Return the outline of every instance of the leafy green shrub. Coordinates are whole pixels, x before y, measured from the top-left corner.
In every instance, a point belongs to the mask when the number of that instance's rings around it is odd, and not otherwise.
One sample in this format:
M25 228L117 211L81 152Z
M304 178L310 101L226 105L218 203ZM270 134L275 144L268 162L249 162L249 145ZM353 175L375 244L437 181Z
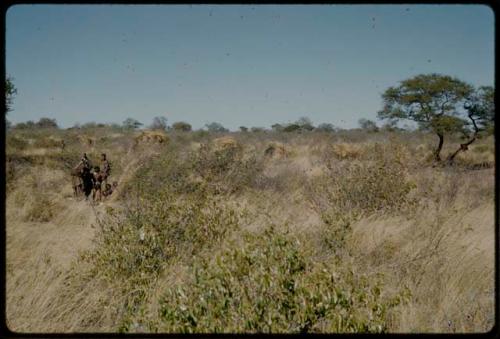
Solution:
M389 297L384 295L379 277L370 277L356 273L347 265L333 262L317 263L299 240L291 234L277 231L272 227L259 234L245 233L243 244L232 243L212 256L204 256L195 260L188 280L168 288L160 302L159 318L149 322L150 329L157 332L276 332L385 332L387 312L402 300L402 294Z
M136 193L135 199L129 198L130 206L121 212L108 206L104 219L99 222L100 228L96 236L94 248L82 254L80 261L87 269L77 274L84 280L99 280L104 285L113 290L122 304L113 306L119 310L117 320L120 332L126 329L129 324L129 319L139 312L146 299L146 295L162 271L174 262L181 261L190 261L194 255L203 249L218 245L227 234L238 228L240 214L200 190L196 194L176 195L166 186L148 192L145 185L140 185L128 194Z
M361 162L337 162L333 161L326 164L327 172L316 184L316 189L311 196L316 205L328 209L334 209L342 214L351 213L355 215L362 213L370 213L382 210L389 212L400 209L403 205L409 202L408 194L415 185L409 180L407 161L398 145L386 147L376 144L372 152L372 160ZM327 198L324 204L319 203L317 197Z
M248 152L249 156L245 157L242 149L238 147L230 147L218 149L211 147L207 144L202 144L199 150L192 154L191 162L193 174L201 178L215 194L224 193L234 193L240 190L246 186L251 186L255 181L263 168L263 164L254 153Z
M415 199L409 196L409 192L417 186L409 179L406 154L402 148L396 144L385 146L375 143L368 159L362 162L356 161L337 161L333 158L326 162L326 174L313 180L308 187L308 197L314 207L320 215L324 224L322 236L323 241L327 248L340 255L344 250L346 237L350 232L352 223L356 221L364 215L378 212L383 214L398 212L402 209L414 207Z
M130 283L139 284L147 284L172 258L183 255L190 257L203 247L215 245L221 241L227 233L237 228L239 215L232 209L223 207L220 202L201 193L181 198L173 195L171 191L163 190L150 195L145 195L138 197L138 205L129 208L122 216L110 209L107 217L101 224L102 230L98 234L95 250L86 256L93 262L95 270L104 272L105 277L109 280L124 279Z
M24 139L17 136L15 136L10 133L8 133L6 139L6 146L7 150L17 151L21 151L26 149L29 145L27 141Z

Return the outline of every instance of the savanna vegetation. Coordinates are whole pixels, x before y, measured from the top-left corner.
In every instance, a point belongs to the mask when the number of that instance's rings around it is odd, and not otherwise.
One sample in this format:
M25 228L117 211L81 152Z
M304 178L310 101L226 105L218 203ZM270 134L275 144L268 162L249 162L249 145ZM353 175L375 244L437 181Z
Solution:
M276 124L270 129L241 126L239 132L230 132L218 122L207 124L206 129L194 131L187 122L177 122L170 127L166 119L157 117L146 132L139 121L130 118L121 125L91 125L62 129L57 126L10 128L6 135L6 228L7 256L6 317L9 328L17 332L101 332L274 333L487 332L494 326L494 176L495 152L489 88L474 89L452 79L431 75L429 79L416 77L386 91L380 118L413 120L420 126L411 131L388 125L379 128L374 121L361 120L359 129L341 130L327 123L316 126L307 117L290 124ZM69 172L84 151L95 162L104 151L113 166L112 179L118 182L117 189L101 205L72 195ZM411 92L417 80L432 88L421 97Z

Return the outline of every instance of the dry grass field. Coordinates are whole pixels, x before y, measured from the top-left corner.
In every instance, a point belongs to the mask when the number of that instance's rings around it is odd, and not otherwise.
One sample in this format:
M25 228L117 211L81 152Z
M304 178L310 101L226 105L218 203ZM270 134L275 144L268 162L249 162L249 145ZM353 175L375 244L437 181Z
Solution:
M455 166L433 166L434 135L412 132L386 132L370 133L359 131L287 133L269 132L212 134L200 132L172 133L153 137L137 132L94 128L86 130L10 130L6 138L6 256L7 262L6 309L7 325L14 332L343 332L437 333L488 332L494 324L494 162L494 137L481 138L457 157ZM69 171L85 151L95 163L105 151L112 165L111 179L118 182L117 190L100 205L73 196ZM448 140L442 154L453 152L457 145Z

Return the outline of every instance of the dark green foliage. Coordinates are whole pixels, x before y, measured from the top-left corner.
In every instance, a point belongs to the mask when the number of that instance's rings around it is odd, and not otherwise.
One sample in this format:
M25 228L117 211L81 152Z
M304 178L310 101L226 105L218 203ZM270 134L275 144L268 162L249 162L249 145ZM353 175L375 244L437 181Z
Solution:
M402 119L415 121L423 128L431 130L439 136L439 142L435 152L435 160L441 161L440 154L444 140L444 135L457 132L463 132L467 124L466 115L463 109L474 96L474 89L471 85L453 77L433 73L425 75L419 75L401 82L400 86L388 88L382 96L384 103L383 109L377 113L379 118L396 121Z
M173 123L172 128L176 131L189 132L192 130L192 126L188 123L184 122L180 121L182 122L177 122Z
M279 132L283 131L284 127L281 124L277 123L275 125L274 123L271 127L273 131Z
M150 126L151 129L156 130L163 130L163 131L167 130L168 125L167 124L167 118L165 117L155 117L153 120L152 124Z
M372 121L367 119L361 118L363 119L359 119L358 123L360 127L361 128L369 132L378 132L379 129L375 122Z
M127 129L136 129L143 125L143 124L136 120L132 118L127 118L127 119L123 121L123 127Z
M283 130L285 132L292 132L299 131L301 128L301 126L297 124L288 124L290 125L285 126Z
M13 127L16 129L31 129L35 127L36 125L34 121L29 120L29 121L18 123Z
M257 133L260 132L264 132L265 130L265 128L263 127L252 127L251 130L251 132Z
M206 124L205 126L209 132L219 133L228 132L229 130L219 123L215 122L211 122L213 123Z
M5 111L6 113L10 111L11 111L14 97L17 93L17 90L13 83L13 78L12 78L8 76L5 81Z
M36 127L41 128L59 128L55 119L51 119L49 118L43 117L36 123Z
M251 185L255 182L262 171L263 167L262 161L258 159L254 153L250 152L245 156L242 148L236 146L217 149L207 144L202 144L201 148L196 152L191 154L191 170L193 174L202 180L212 192L216 194L223 193L236 193Z
M321 123L316 127L316 131L323 132L334 132L335 130L335 128L333 124L329 123Z
M374 276L370 277L355 273L348 265L338 265L335 261L317 262L298 238L286 232L281 232L270 226L261 234L244 233L242 243L231 243L213 255L195 258L188 281L169 287L160 302L159 319L150 323L151 330L160 332L191 333L222 332L237 333L241 332L252 333L360 332L384 332L387 312L402 300L402 294L389 298L383 294L380 279Z

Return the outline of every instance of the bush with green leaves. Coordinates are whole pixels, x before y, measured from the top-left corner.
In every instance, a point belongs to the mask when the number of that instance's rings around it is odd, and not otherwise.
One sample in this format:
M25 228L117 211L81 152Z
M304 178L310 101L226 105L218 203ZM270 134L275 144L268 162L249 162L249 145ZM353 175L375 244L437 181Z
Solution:
M188 194L181 197L164 187L148 193L136 188L137 198L124 210L118 211L108 206L105 218L99 222L100 227L95 239L95 246L80 256L80 262L86 270L80 270L79 279L83 281L95 280L100 281L117 295L122 304L112 306L119 310L118 325L120 332L129 325L129 321L144 305L148 291L156 282L162 271L174 262L191 260L193 255L204 249L218 246L224 237L239 227L239 219L243 212L237 212L200 190L195 194Z
M339 162L334 159L326 160L326 174L312 185L317 189L309 194L316 206L328 209L333 208L337 211L344 213L351 213L355 214L368 213L384 210L388 212L396 211L409 201L408 194L414 185L409 178L408 169L408 160L404 151L400 145L387 145L375 144L372 149L370 159L362 162L357 161Z
M398 212L402 209L414 207L415 200L409 195L410 191L416 187L409 177L408 170L408 160L402 146L397 144L383 145L375 143L368 160L361 162L357 161L339 162L332 158L326 160L326 173L322 176L312 180L308 187L308 198L321 217L324 224L323 231L323 240L329 249L339 253L343 251L346 237L350 232L352 223L367 215L379 212L386 214Z
M215 246L230 232L237 228L240 214L230 208L223 206L221 202L201 192L180 197L167 190L160 190L153 194L141 196L127 208L125 212L120 214L110 208L104 221L100 222L101 230L97 236L95 249L85 257L94 262L94 270L104 272L108 280L125 279L130 283L145 284L157 275L174 257L183 256L190 257L199 250L208 246Z
M208 144L202 144L200 148L197 152L193 153L191 158L193 174L202 179L215 194L226 193L235 193L255 183L263 169L263 165L262 160L257 157L255 153L248 151L246 156L241 148L237 147L230 147L217 149L212 147Z
M350 266L332 259L325 262L317 262L307 246L292 234L269 227L261 234L244 233L243 242L230 242L213 256L203 255L193 261L188 280L169 287L160 301L159 319L145 320L151 331L159 332L192 333L224 332L235 333L258 333L353 332L383 332L387 329L386 322L388 312L408 296L403 293L389 296L384 293L380 276L367 276L354 272Z
M13 135L12 133L7 133L6 138L6 149L7 153L13 153L17 151L21 151L25 150L28 146L29 145L27 141L17 135Z

